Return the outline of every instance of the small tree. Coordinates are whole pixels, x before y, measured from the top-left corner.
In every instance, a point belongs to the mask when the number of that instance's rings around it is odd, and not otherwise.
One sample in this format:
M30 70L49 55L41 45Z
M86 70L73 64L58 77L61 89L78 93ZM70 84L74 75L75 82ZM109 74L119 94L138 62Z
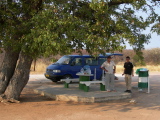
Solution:
M138 55L136 54L133 58L133 62L135 66L142 66L146 65L145 61L144 60L143 53L141 51Z

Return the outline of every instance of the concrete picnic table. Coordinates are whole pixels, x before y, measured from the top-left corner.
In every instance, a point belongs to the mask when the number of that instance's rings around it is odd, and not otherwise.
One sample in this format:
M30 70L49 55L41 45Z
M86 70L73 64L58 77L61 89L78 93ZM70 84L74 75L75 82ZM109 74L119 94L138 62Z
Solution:
M79 89L84 90L84 84L81 84L80 81L90 81L90 76L93 76L93 74L81 74L77 73L76 75L80 76L79 77Z

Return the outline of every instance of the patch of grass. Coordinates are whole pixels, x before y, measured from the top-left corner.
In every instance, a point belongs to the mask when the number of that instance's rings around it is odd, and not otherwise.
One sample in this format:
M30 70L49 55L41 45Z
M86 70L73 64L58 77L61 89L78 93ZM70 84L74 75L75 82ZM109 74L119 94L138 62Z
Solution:
M136 66L134 67L134 71L135 73L137 69L141 68L145 68L149 70L149 72L160 72L160 65L155 66L157 65L147 65L145 66ZM116 73L123 73L124 67L123 69L123 64L121 65L116 65Z

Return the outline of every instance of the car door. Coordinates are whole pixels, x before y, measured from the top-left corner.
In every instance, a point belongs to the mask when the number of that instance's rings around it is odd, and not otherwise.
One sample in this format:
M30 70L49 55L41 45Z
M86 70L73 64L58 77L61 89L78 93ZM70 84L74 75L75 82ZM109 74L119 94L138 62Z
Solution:
M101 80L103 75L105 74L103 73L101 73L105 71L102 71L101 66L106 60L106 58L102 57L104 58L99 57L98 59L98 63L99 69L97 71L97 79Z
M91 57L87 57L89 58L85 58L85 64L90 66L91 72L91 74L95 75L93 76L90 77L91 80L96 79L97 79L97 75L98 75L97 71L99 71L98 60L97 58ZM96 73L97 74L95 74L95 73Z
M73 78L77 78L80 77L76 75L77 72L81 72L80 71L83 67L84 66L83 62L83 58L81 57L74 57L76 58L72 58L74 59L72 60L70 65L72 66L70 66Z

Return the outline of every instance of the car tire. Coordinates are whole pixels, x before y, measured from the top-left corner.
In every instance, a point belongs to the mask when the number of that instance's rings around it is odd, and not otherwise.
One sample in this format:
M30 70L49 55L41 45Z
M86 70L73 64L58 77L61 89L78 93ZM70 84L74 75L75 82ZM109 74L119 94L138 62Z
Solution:
M58 82L60 80L53 79L49 79L53 82Z
M63 79L69 79L74 78L70 75L65 75L64 74ZM69 82L72 83L72 82L73 81Z

